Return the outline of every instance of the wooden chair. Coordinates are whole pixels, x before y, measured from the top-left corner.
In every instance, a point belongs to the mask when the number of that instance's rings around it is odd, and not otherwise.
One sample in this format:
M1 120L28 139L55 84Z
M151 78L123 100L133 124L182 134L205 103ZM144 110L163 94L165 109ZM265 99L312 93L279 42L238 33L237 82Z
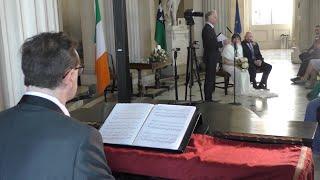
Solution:
M217 72L216 71L216 76L219 77L223 77L224 79L224 81L217 82L216 80L215 87L218 88L224 89L225 95L229 94L228 93L227 89L230 87L233 87L233 84L229 83L229 82L231 75L227 72L223 70L222 65L222 57L219 61L219 68ZM223 86L220 86L220 84L223 84Z
M115 69L114 62L112 54L111 54L107 52L108 56L110 57L111 63L111 67L109 66L110 77L112 80L112 84L111 84L106 87L105 86L104 95L105 102L107 102L107 94L110 90L111 93L113 93L118 90L117 87L117 77Z

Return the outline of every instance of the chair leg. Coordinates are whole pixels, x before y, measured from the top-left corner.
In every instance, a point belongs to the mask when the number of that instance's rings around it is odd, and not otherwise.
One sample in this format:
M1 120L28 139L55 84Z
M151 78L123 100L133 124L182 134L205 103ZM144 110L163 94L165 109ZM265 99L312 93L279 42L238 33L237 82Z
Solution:
M229 82L229 78L228 77L224 77L224 87L225 95L228 95L227 88L228 90Z
M106 103L107 101L107 89L105 89L104 92L104 99Z

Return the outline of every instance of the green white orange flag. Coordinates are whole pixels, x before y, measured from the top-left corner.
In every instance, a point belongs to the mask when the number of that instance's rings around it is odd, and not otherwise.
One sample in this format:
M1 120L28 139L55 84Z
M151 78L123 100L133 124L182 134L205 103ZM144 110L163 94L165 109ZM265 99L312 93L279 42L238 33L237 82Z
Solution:
M107 86L110 85L110 76L108 59L108 55L106 51L106 47L105 40L101 18L98 0L95 0L96 14L96 32L95 36L96 50L96 55L95 68L97 80L97 93L102 94Z

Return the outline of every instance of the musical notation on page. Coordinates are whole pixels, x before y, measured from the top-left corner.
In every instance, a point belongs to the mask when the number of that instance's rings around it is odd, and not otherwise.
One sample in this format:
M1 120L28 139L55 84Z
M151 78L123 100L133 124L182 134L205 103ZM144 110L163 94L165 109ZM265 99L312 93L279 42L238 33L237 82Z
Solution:
M177 150L180 146L195 112L197 107L191 106L169 105L163 105L141 104L137 103L135 104L117 104L103 125L100 130L104 143L135 146L156 148L165 149Z

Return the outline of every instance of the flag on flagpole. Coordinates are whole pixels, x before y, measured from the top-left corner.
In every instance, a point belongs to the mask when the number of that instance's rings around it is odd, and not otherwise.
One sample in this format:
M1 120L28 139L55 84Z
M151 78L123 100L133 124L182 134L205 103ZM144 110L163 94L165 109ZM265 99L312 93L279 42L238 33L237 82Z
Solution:
M236 0L236 9L235 18L235 22L234 33L242 34L241 33L242 31L241 22L239 8L238 0Z
M156 24L155 33L155 40L157 43L157 44L161 46L161 48L166 50L167 49L166 42L166 36L165 27L164 18L164 14L161 3L161 0L159 0L159 4L157 14Z
M110 74L109 69L108 56L106 51L106 47L104 34L103 29L100 12L98 0L95 0L95 4L96 10L95 8L96 16L96 29L95 36L96 52L95 69L97 81L97 90L98 94L102 94L107 86L110 84Z

